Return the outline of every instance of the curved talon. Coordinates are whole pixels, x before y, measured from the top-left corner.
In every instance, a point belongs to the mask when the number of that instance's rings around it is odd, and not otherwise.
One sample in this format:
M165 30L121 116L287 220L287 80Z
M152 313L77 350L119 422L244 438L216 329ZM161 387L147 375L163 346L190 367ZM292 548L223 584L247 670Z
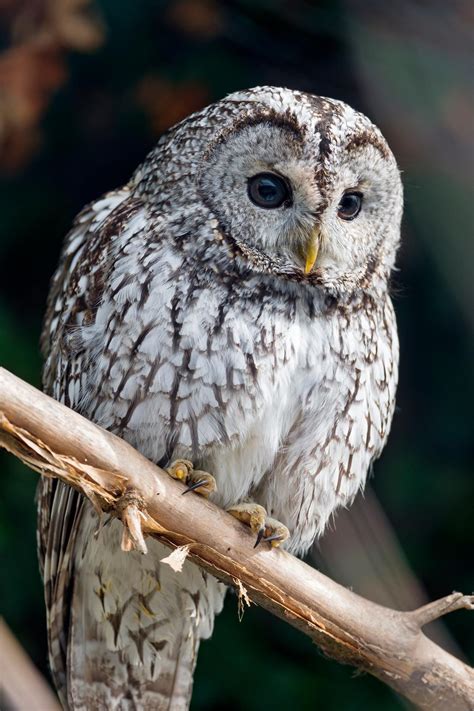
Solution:
M259 545L262 540L268 540L268 538L264 538L265 531L265 527L263 526L258 530L257 534L257 538L256 541L254 545L254 549Z
M277 533L279 534L274 534L269 536L263 537L263 541L268 542L277 541L281 541L285 540L281 533Z
M204 479L199 479L188 486L182 493L182 495L184 495L201 487L208 484L208 480Z
M253 547L255 550L262 541L270 543L271 547L277 547L287 540L290 534L288 528L278 520L268 517L264 507L254 502L244 502L235 505L227 509L228 512L243 523L250 527L252 533L256 534L256 541Z
M195 470L191 461L183 459L178 459L173 462L166 470L169 475L173 478L180 481L186 485L186 489L181 493L187 493L191 491L195 491L200 495L206 497L216 491L217 487L215 478L210 474L204 471Z

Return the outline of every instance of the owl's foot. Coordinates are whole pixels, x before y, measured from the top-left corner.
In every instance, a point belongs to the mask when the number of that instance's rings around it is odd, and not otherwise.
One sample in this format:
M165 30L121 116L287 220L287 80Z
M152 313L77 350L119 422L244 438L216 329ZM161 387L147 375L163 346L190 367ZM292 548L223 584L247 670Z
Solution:
M195 491L202 496L207 497L212 493L217 490L217 486L215 478L209 473L199 470L195 470L191 461L183 459L179 459L172 462L170 466L166 469L167 473L173 478L181 481L188 486L183 492L183 495L191 491Z
M272 547L278 547L289 538L289 530L285 525L273 518L267 517L267 513L264 507L258 504L253 503L243 503L230 507L227 511L233 516L250 527L251 531L256 534L257 538L254 547L255 549L262 540L270 543Z

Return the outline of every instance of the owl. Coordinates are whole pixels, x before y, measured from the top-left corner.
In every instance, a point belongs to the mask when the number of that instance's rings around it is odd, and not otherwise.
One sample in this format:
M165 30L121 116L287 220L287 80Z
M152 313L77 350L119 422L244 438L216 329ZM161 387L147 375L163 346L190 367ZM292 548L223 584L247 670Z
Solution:
M44 387L47 393L122 438L197 493L205 494L252 529L261 548L280 544L297 555L307 550L338 506L347 506L364 485L369 467L385 445L394 409L398 362L397 327L388 287L401 232L402 190L397 164L381 132L363 115L342 102L282 88L260 87L236 93L192 115L166 132L127 184L87 206L76 218L52 281L42 341L45 356ZM186 709L189 705L199 642L210 636L226 590L221 583L187 560L180 574L159 562L168 553L162 543L151 539L147 556L120 550L121 523L113 518L99 528L96 512L84 498L60 482L43 479L39 494L39 555L45 590L51 669L63 706L72 709Z

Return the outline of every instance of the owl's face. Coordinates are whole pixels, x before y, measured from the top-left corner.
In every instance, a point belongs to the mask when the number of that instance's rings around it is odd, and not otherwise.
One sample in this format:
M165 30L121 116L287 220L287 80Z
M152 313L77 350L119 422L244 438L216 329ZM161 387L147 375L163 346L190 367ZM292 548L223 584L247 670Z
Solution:
M393 265L399 238L402 203L402 187L395 159L378 129L366 117L340 102L276 88L260 88L232 95L183 123L186 133L193 132L192 150L185 181L218 222L219 232L239 250L239 255L258 271L268 272L284 278L320 284L338 292L371 285L373 279L386 280ZM178 129L171 139L186 149Z

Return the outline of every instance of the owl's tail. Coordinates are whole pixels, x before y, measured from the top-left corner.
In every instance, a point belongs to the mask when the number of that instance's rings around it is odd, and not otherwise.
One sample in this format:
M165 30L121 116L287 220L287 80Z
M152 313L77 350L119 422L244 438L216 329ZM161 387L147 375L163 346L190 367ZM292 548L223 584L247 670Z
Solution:
M94 709L129 711L127 709L183 711L189 707L199 641L211 636L215 614L221 611L226 587L187 560L180 572L175 572L169 565L159 562L171 552L156 540L147 540L148 554L125 553L120 549L121 523L112 520L95 539L91 529L97 526L95 515L90 512L82 521L82 534L77 539L75 564L78 569L71 603L67 673L67 700L70 709ZM79 540L85 541L84 550L80 550Z

